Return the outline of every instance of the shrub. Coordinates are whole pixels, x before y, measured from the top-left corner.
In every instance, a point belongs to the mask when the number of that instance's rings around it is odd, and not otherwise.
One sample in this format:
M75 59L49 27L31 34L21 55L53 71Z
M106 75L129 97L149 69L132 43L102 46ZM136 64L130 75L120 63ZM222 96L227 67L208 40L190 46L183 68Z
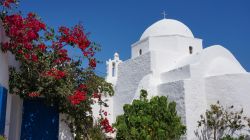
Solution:
M196 134L200 139L203 138L207 139L220 140L241 140L246 138L247 136L246 134L248 133L247 130L249 131L250 123L250 119L247 117L243 115L243 109L242 109L238 111L235 110L233 105L225 108L218 102L215 104L210 105L210 109L206 111L205 115L201 115L201 120L198 121L198 127L201 128L201 132L197 131ZM239 136L238 138L234 136ZM242 133L244 134L239 134Z
M144 139L149 140L153 139L162 140L167 140L180 139L181 135L185 134L186 128L181 121L181 117L178 116L176 110L176 102L170 102L167 97L162 96L160 97L156 96L149 100L147 98L147 93L145 90L141 90L140 100L134 100L132 104L128 104L124 105L123 110L124 110L124 114L117 117L116 123L114 125L117 130L117 134L116 136L117 140L125 140L123 139L130 140L139 140Z

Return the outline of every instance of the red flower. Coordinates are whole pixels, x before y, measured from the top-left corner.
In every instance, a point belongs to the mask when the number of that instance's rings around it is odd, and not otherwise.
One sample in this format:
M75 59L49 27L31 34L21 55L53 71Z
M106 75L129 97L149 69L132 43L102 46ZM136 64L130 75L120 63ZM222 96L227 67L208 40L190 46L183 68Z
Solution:
M70 58L68 56L67 50L65 49L60 49L57 51L56 52L59 56L59 58L55 59L54 62L58 64L61 63L63 63L70 60Z
M109 120L107 118L103 118L105 119L102 119L100 123L102 127L102 128L105 132L106 133L111 133L109 132L113 133L114 131L114 130L110 124L109 125Z
M84 91L76 90L73 95L69 96L69 99L72 105L77 105L81 103L82 101L86 100L86 94L88 94Z
M89 62L89 66L93 68L97 67L96 66L96 60L94 59L90 59Z
M55 68L52 68L52 69L42 74L43 76L48 77L46 76L52 77L58 80L64 78L66 75L67 74L63 71L59 70Z
M23 54L23 50L20 49L20 51L19 49L17 53L19 54Z
M28 93L28 96L34 98L32 97L36 97L40 96L40 93L36 92L30 92L32 93Z
M24 54L24 56L28 61L30 58L30 54Z
M38 59L37 55L33 54L31 55L32 61L37 62L38 60Z
M82 50L83 53L85 49L91 44L89 40L88 40L86 35L83 31L83 27L80 25L76 25L72 30L66 27L61 27L60 26L59 31L61 34L60 39L59 39L61 43L65 43L69 44L73 46L75 45Z
M98 99L102 96L100 94L96 93L94 93L93 96L93 98L98 98Z
M55 76L59 79L63 77L65 77L65 72L61 71L57 71L57 76Z
M107 116L107 112L102 113L106 116Z
M66 27L63 26L59 28L59 32L60 32L65 35L69 35L69 33L70 29Z
M35 14L31 12L29 13L28 14L28 18L34 18L35 16Z
M38 46L41 51L44 52L45 51L47 47L46 48L45 44L39 44Z
M65 49L60 49L57 53L58 55L63 56L67 56L67 50Z
M83 54L86 58L87 57L89 53L85 51L84 50Z
M63 57L55 59L53 62L58 64L63 63L67 61L70 61L70 59L67 55L67 57Z
M29 13L26 19L21 16L22 15L16 14L8 16L5 16L3 20L3 24L6 29L6 34L11 40L8 46L10 47L8 49L12 51L16 49L20 49L20 47L25 47L21 49L33 50L33 41L34 41L38 40L39 36L39 34L38 32L42 30L45 30L45 24L38 20L33 13ZM8 2L11 2L11 0L8 0ZM12 0L14 1L16 0Z
M88 88L87 87L85 84L80 84L79 87L79 89L83 90Z
M46 25L43 23L39 23L40 30L41 29L46 30Z
M27 50L32 50L32 44L28 43L24 44L23 44Z
M33 31L28 31L27 33L28 39L32 41L32 40L36 40L39 36L38 33L37 33Z

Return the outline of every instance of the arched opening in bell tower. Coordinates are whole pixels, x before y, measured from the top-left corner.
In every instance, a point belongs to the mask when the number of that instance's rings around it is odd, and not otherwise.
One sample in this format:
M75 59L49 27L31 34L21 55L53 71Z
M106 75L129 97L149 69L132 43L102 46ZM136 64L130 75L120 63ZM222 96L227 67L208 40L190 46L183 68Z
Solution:
M115 63L113 61L112 66L112 77L115 77Z

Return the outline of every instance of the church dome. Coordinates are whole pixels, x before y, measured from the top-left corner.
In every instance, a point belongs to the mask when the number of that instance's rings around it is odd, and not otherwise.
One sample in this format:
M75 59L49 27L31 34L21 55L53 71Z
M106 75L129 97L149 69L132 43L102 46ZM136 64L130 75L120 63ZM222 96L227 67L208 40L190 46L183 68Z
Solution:
M155 36L172 35L179 35L187 37L194 38L194 37L190 29L184 24L179 21L171 19L163 19L159 21L158 21L146 29L142 35L140 39L141 40L146 38L150 36Z

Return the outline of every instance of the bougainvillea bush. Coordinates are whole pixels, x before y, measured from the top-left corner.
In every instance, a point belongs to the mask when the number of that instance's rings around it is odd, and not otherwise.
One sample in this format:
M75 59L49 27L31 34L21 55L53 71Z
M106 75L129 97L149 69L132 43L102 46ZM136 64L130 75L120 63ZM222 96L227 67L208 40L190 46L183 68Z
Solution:
M140 100L134 100L131 104L127 104L123 106L124 114L118 116L114 125L116 129L117 134L116 136L117 140L174 140L181 139L179 138L186 133L186 127L182 124L181 117L177 115L176 106L176 102L170 102L167 97L163 96L159 97L159 96L152 97L149 101L147 98L147 91L141 90Z
M91 139L89 133L93 126L92 104L96 103L107 106L101 97L106 95L113 96L113 91L112 86L103 79L94 73L95 68L98 62L95 57L95 53L100 50L99 46L88 39L88 35L84 31L84 27L80 24L69 28L63 26L56 30L49 27L43 22L39 18L36 14L30 13L24 17L20 12L15 13L13 10L17 2L16 0L2 0L0 3L3 10L1 13L1 21L9 41L7 42L1 42L1 48L3 52L11 52L20 63L20 67L18 69L14 68L10 68L10 93L19 95L22 99L27 99L44 98L48 105L55 105L59 107L59 112L65 114L65 120L74 135L75 139ZM113 132L113 128L109 124L104 115L102 115L101 120L99 120L101 128L105 133ZM76 59L69 56L67 50L72 48L81 51L82 56Z

